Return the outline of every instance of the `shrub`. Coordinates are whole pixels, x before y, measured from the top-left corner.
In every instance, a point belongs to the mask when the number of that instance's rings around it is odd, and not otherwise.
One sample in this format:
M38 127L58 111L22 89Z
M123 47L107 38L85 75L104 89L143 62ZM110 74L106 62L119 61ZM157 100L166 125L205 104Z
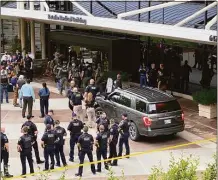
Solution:
M203 175L202 179L205 180L216 180L217 174L217 157L218 156L214 155L214 161L213 163L209 163L207 168L206 169L202 174Z
M193 100L197 102L198 104L207 105L212 105L217 103L217 90L215 89L210 89L208 90L204 89L204 90L197 92L193 95Z
M197 174L197 167L199 163L199 160L194 158L190 155L189 157L185 158L181 157L177 162L174 157L171 155L169 170L166 172L164 172L162 167L160 166L154 166L152 169L152 173L148 178L148 180L196 180L198 179Z

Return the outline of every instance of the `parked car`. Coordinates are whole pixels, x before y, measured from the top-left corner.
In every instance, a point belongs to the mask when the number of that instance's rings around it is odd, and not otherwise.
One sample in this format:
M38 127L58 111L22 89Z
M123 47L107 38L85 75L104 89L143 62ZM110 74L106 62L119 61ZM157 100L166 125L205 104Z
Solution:
M96 114L100 115L103 111L107 114L108 118L114 118L117 122L121 121L121 113L128 113L128 118L131 122L131 125L129 129L130 137L134 141L138 140L140 136L147 136L152 137L160 135L166 135L175 134L184 130L184 115L178 102L175 97L162 91L155 88L130 88L125 90L117 89L108 95L101 95L96 97Z

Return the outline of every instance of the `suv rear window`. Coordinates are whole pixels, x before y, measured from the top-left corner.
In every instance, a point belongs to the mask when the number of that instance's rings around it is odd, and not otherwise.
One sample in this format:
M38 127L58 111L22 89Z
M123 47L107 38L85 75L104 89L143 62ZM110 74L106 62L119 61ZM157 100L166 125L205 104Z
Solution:
M176 101L163 102L159 103L149 104L148 109L148 113L150 114L163 113L170 112L174 111L181 110L181 108L178 102L175 100Z

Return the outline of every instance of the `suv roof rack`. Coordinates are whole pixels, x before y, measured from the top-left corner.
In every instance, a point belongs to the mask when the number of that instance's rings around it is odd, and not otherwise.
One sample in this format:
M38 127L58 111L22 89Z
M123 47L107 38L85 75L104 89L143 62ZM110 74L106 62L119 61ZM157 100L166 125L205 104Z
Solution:
M166 101L175 100L175 98L171 95L160 90L156 88L154 88L148 87L144 88L132 87L134 88L130 88L123 91L131 94L132 94L149 102L157 102Z

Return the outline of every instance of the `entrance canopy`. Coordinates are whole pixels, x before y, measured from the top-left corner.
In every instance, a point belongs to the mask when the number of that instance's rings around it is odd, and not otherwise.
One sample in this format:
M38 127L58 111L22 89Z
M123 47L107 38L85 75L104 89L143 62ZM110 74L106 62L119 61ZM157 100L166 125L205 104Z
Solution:
M93 29L131 34L144 36L148 36L172 39L193 42L215 45L217 40L217 10L216 12L217 5L217 1L205 3L190 0L181 2L182 1L175 0L172 2L158 2L130 1L122 2L110 1L112 2L104 1L95 1L91 2L83 1L78 2L73 0L69 0L69 3L73 6L72 11L64 11L56 10L51 5L58 2L51 1L41 2L37 1L11 2L5 2L1 8L1 17L5 19L16 19L23 18L27 20L34 20L38 22L43 22L49 24L54 24L75 27L86 29Z

